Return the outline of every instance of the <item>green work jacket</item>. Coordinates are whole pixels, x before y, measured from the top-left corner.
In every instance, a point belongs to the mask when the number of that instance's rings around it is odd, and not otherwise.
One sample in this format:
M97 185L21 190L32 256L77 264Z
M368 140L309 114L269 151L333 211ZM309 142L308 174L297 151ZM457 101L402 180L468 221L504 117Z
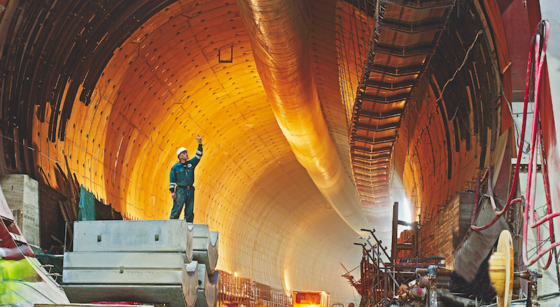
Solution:
M172 166L170 173L170 180L169 191L174 192L176 187L192 187L195 179L194 174L195 168L198 164L202 156L203 149L202 148L202 144L199 144L197 150L195 157L191 159L184 163L178 162Z

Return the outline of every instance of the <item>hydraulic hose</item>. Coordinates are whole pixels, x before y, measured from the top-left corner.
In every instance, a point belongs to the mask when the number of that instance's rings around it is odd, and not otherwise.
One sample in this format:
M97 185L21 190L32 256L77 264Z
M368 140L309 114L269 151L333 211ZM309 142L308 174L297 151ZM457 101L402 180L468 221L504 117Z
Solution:
M523 146L523 139L526 127L529 90L533 74L534 72L534 110L530 142L527 184L523 220L523 233L522 256L525 265L529 266L540 260L545 254L550 253L546 263L540 263L544 271L550 266L552 258L552 249L558 246L560 242L555 242L553 218L560 215L560 211L553 214L549 186L549 180L542 141L542 129L540 121L539 104L541 77L548 42L549 30L548 21L541 21L537 26L532 37L528 60L526 82L524 98L523 119L514 177L506 203L502 210L497 210L491 183L491 167L488 182L488 195L495 217L487 224L483 226L475 226L473 222L476 209L477 200L475 200L475 207L471 221L471 228L476 231L486 229L495 223L507 210L513 203L524 202L521 198L513 199L518 179ZM534 208L535 204L537 165L535 154L540 145L541 150L542 170L547 209L547 215L540 220ZM527 254L528 225L536 229L537 242L537 255L529 260ZM551 245L543 249L540 244L541 238L541 231L538 227L548 221ZM541 35L543 40L541 45Z
M549 25L548 21L541 21L535 30L531 44L534 44L535 69L534 96L534 110L531 137L528 166L528 172L526 198L530 204L525 205L524 213L523 236L522 253L523 261L526 266L530 266L540 259L544 254L549 253L548 260L546 264L541 263L542 269L546 270L551 263L552 257L552 249L560 245L560 242L555 242L553 217L558 216L558 213L552 213L552 208L550 195L547 168L544 164L542 168L544 186L547 205L547 214L540 222L534 208L535 202L536 165L535 152L538 147L542 137L542 131L539 112L539 104L540 86L542 74L542 69L545 57L549 34ZM549 226L549 233L551 245L543 249L537 242L537 255L529 260L527 256L527 247L529 216L531 216L531 227L535 228L548 220ZM526 85L525 102L527 105L528 87L528 81ZM540 241L540 229L537 227L537 240ZM529 60L529 66L533 55L530 49ZM541 36L540 31L542 31L543 38L542 47L540 42ZM530 71L528 71L528 80L530 77ZM542 154L541 158L544 162L544 157Z

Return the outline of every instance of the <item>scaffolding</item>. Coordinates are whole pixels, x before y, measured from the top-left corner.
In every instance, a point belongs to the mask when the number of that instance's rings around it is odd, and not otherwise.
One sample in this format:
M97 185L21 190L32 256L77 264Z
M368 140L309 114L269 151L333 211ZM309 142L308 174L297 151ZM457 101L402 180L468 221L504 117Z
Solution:
M363 255L360 265L360 271L361 277L360 281L352 283L347 273L343 276L349 279L352 284L362 297L359 307L367 307L388 306L399 300L399 296L403 291L401 285L407 285L417 278L416 269L426 269L430 266L443 267L442 260L444 259L440 257L434 257L424 258L419 256L421 249L421 245L418 239L419 225L415 223L410 226L417 228L412 231L413 235L410 244L404 244L401 246L413 246L416 248L412 250L407 247L402 249L409 251L410 257L398 257L397 248L393 254L395 256L389 256L386 251L387 247L382 246L381 242L375 235L375 230L361 229L371 234L371 238L364 238L366 243L354 243L361 246ZM375 240L374 244L371 243L370 239Z
M219 293L217 307L292 307L292 302L291 297L287 296L283 290L275 289L265 284L259 283L247 278L235 276L235 274L228 273L220 270Z

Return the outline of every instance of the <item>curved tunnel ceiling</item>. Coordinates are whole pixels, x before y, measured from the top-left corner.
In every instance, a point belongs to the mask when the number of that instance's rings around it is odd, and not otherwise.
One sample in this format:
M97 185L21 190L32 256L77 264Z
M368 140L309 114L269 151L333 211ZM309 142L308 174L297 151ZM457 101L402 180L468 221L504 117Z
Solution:
M53 160L63 161L66 154L82 185L131 219L167 219L172 205L168 189L169 167L176 162L175 150L184 145L192 152L196 149L195 136L203 137L204 155L197 169L195 223L206 223L221 235L219 268L282 289L319 289L329 291L341 301L355 300L356 293L341 276L340 261L350 266L358 264L360 249L352 245L357 235L340 217L324 197L296 158L277 122L257 71L249 36L236 5L225 0L203 2L187 1L173 3L146 22L118 48L104 69L94 89L88 107L78 100L82 95L78 92L66 128L64 141L50 142L41 137L37 147L49 157L37 156L37 164L48 174L56 173ZM49 130L50 122L35 120L33 129L44 136Z
M330 291L336 301L356 301L358 295L340 276L339 260L349 267L357 265L361 256L359 248L353 246L356 234L337 213L298 160L277 121L258 71L249 34L235 2L227 0L116 3L105 5L92 1L37 2L21 1L15 10L2 59L4 72L2 96L4 171L25 172L59 190L57 163L64 165L66 156L72 170L85 187L131 219L166 219L170 213L171 201L167 188L169 167L176 161L175 152L181 145L195 151L197 134L204 138L204 156L197 170L195 222L206 223L221 235L220 268L284 290L311 289ZM392 167L418 212L433 212L477 173L476 167L483 168L489 165L501 131L499 96L495 49L482 6L475 0L472 4L461 4L460 14L452 13L452 24L444 34L428 74L418 82L407 105L393 150ZM329 132L346 176L351 180L348 124L353 105L353 96L361 75L359 54L365 54L371 21L346 1L309 0L309 14L304 19L309 29L310 67L317 91L316 95ZM467 49L480 29L484 31L455 83L451 83L439 104L434 98L462 61ZM383 217L382 226L389 225L390 217Z

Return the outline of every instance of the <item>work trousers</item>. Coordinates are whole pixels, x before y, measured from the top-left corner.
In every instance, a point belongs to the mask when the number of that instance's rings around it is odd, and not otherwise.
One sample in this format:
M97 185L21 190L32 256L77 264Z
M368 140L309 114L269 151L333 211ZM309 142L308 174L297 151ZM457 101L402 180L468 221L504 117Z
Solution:
M173 202L173 207L171 212L170 219L178 219L180 216L182 208L185 207L184 213L184 217L186 221L192 223L194 219L194 196L195 190L192 186L188 189L183 187L177 186L175 191L176 195L176 199Z

